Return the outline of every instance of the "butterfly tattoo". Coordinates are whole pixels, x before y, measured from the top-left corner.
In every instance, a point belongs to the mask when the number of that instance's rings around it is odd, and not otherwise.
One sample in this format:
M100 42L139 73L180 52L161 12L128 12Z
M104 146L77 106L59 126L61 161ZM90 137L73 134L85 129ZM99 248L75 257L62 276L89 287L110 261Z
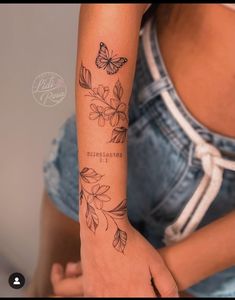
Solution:
M100 48L95 62L97 67L106 70L107 74L111 75L117 73L120 68L128 61L128 59L124 57L117 57L117 55L113 55L113 51L112 50L110 55L110 53L107 46L106 47L105 43L101 42L100 44Z

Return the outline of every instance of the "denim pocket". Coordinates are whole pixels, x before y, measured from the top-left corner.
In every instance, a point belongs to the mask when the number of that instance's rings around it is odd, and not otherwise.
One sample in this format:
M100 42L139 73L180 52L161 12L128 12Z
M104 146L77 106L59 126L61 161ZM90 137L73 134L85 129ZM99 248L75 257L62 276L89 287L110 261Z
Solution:
M179 150L177 151L162 132L160 128L155 126L155 121L146 114L145 116L139 119L130 129L128 137L128 201L130 208L130 217L134 219L136 222L146 220L154 209L162 204L166 194L175 186L184 173L187 163Z
M157 240L163 240L164 234L166 227L175 222L192 196L198 185L203 175L201 168L200 167L187 163L186 164L183 169L179 172L174 185L170 188L161 201L162 202L157 203L150 213L149 217L146 221L149 227L148 229L150 234Z
M150 214L153 219L160 221L167 225L174 222L177 217L178 217L190 198L191 198L196 188L202 177L202 171L198 169L198 167L186 164L183 169L182 168L180 173L179 171L176 178L175 183L168 191L163 198L161 202L153 208Z

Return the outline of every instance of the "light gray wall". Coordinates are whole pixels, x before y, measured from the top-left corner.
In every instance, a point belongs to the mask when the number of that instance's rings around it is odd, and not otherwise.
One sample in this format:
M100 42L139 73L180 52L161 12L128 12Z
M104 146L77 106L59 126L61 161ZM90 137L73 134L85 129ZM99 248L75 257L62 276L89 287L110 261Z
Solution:
M79 9L79 4L25 4L21 5L11 4L1 4L0 9L0 135L1 140L0 147L0 255L4 255L14 264L26 274L30 276L35 265L37 255L39 235L39 216L41 197L43 189L42 162L48 153L51 140L57 133L58 128L74 110L74 94L77 28ZM34 78L39 74L48 71L55 72L64 78L67 88L67 96L59 105L50 108L41 106L33 99L31 89Z

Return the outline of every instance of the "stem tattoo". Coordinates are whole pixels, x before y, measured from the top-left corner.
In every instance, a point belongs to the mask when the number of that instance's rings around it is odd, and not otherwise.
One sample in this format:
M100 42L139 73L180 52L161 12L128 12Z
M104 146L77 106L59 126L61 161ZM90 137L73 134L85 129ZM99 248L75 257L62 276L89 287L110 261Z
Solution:
M99 212L103 215L106 221L106 232L109 228L110 221L112 221L116 228L112 244L115 249L119 252L123 253L127 243L127 234L125 231L121 230L118 224L118 220L125 218L127 213L127 204L126 199L122 200L117 206L110 210L105 210L105 203L110 201L111 199L108 193L110 186L106 185L100 184L100 182L104 175L99 174L92 168L84 167L80 173L80 205L82 205L85 201L86 209L85 215L87 227L94 233L99 225Z

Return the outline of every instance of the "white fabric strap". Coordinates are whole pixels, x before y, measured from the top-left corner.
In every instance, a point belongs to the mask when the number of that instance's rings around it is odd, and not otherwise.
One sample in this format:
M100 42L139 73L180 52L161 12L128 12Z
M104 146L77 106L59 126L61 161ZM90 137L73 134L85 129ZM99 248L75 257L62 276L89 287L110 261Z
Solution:
M221 4L226 6L226 7L231 9L234 10L235 10L235 3L221 3Z
M216 197L221 187L223 179L223 170L226 169L235 171L235 162L233 161L223 159L219 150L212 145L207 143L190 124L184 117L175 104L170 95L168 90L163 90L161 95L166 106L180 126L195 145L195 156L201 160L204 173L204 175L199 184L196 190L182 211L180 215L173 224L170 225L166 228L164 240L165 244L169 245L185 238L196 229L210 206ZM158 81L161 77L154 58L151 46L151 27L152 23L150 20L144 28L143 37L143 45L148 65L154 81ZM157 39L155 42L157 47Z

